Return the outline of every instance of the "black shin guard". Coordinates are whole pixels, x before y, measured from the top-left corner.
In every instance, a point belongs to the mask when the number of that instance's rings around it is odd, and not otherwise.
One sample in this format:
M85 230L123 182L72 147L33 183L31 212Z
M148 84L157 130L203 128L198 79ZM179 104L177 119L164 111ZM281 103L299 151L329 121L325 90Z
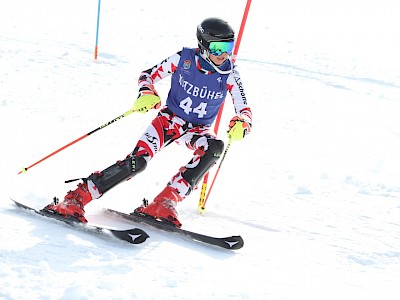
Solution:
M205 153L201 158L197 166L193 168L187 169L182 172L182 177L190 184L192 191L198 183L213 165L220 157L224 149L224 144L222 140L216 140L212 139L214 140L209 140L209 145L208 149Z
M101 172L92 174L86 179L92 181L97 188L100 193L103 194L118 184L124 181L133 177L145 169L147 165L147 161L142 157L131 156L127 158L112 165Z

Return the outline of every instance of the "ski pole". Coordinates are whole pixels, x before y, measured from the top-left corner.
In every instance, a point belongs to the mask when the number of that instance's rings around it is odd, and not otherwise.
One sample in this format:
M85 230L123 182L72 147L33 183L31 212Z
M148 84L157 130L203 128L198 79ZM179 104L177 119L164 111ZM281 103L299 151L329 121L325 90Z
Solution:
M235 41L235 46L232 57L232 61L235 63L238 52L245 25L250 7L251 3L251 0L247 0L247 1L244 13L236 42ZM208 182L209 172L207 172L203 180L198 206L200 213L204 213L205 198L207 190L207 186ZM217 116L214 131L216 135L218 132L219 125L223 110L224 102L221 107ZM209 193L208 192L207 199L209 195ZM215 177L213 181L214 183L215 179Z
M204 213L205 198L207 190L208 179L209 177L209 172L207 172L203 180L202 186L200 194L200 198L198 204L198 206L200 213ZM223 102L219 110L218 114L214 128L214 132L217 133L219 128L220 120L223 111L224 103L225 102Z
M215 175L212 182L211 183L210 188L206 197L204 194L205 197L203 198L204 200L200 203L199 201L199 211L201 214L205 212L205 205L207 201L212 189L218 174L221 168L223 162L226 156L232 141L232 138L230 138L227 146L224 152L218 167L216 171ZM205 191L204 192L205 194Z
M124 117L129 115L136 111L137 110L130 109L130 110L106 123L95 129L75 140L62 147L48 155L33 164L28 167L22 169L18 174L24 173L28 172L26 171L31 168L45 160L61 151L74 144L81 140L98 131L119 120Z

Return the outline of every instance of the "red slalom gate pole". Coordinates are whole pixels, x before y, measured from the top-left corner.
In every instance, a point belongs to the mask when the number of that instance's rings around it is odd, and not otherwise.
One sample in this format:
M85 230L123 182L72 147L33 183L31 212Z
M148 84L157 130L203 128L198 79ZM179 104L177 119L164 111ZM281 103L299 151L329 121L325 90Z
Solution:
M209 196L213 186L216 178L218 174L223 160L222 160L215 175L207 195L206 196L207 191L207 187L209 175L209 172L207 172L203 180L198 207L199 211L201 214L205 212L205 205ZM251 4L251 0L247 0L242 20L237 39L236 40L234 49L232 57L232 61L235 62L239 49L241 41L247 18ZM218 132L220 121L222 115L224 104L224 102L221 106L215 122L214 131L216 135ZM224 159L231 143L231 139L224 153L223 157Z
M236 57L238 53L242 37L244 30L245 25L247 20L248 14L250 8L251 2L251 0L247 0L247 1L241 24L239 31L237 40L236 41L232 59L235 63L236 59Z

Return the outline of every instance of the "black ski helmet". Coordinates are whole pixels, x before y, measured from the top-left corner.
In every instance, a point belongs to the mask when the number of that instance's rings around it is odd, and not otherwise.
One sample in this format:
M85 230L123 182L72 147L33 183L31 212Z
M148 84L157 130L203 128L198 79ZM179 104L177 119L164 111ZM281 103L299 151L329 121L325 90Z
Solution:
M209 50L209 45L211 41L235 41L235 33L231 26L225 21L221 19L217 18L207 18L200 23L197 27L197 34L198 44L201 50Z

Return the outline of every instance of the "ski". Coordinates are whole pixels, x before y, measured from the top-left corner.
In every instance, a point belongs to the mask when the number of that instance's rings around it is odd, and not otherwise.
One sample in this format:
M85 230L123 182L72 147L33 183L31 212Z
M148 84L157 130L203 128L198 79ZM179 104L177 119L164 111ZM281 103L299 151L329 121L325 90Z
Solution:
M11 199L17 207L27 210L31 211L41 216L60 221L66 224L70 225L74 228L81 230L92 232L97 234L106 235L108 233L120 240L122 240L132 244L139 244L145 242L149 235L144 231L138 228L134 228L125 230L120 230L112 229L100 226L83 223L76 219L72 217L65 217L61 215L45 209L38 210L14 200L15 199Z
M136 213L129 214L118 211L112 209L106 208L105 211L114 215L120 216L121 217L132 222L145 225L161 230L161 231L173 233L185 239L194 241L231 250L236 250L242 248L244 244L244 242L241 236L232 236L219 238L182 229L179 228L167 221L160 221L150 216L145 215Z

